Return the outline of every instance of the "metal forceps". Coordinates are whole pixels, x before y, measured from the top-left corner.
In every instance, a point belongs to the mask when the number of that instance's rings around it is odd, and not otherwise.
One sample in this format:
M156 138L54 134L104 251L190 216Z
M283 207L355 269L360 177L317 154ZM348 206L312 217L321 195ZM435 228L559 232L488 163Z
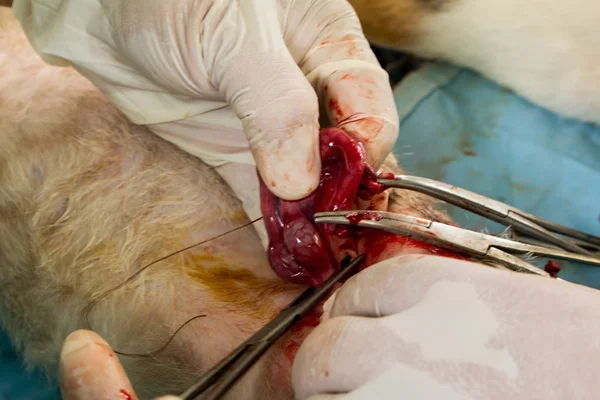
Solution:
M389 232L412 238L450 250L466 254L478 259L490 259L513 271L529 273L550 277L547 272L510 253L530 254L580 262L600 266L600 258L570 252L560 249L523 243L477 232L425 219L397 213L366 211L345 211L323 212L315 213L315 222L323 224L353 225L358 227L379 229ZM364 212L365 219L356 221L356 216L360 216Z
M519 239L525 242L553 246L576 253L592 256L593 253L600 254L600 237L585 233L550 222L503 203L476 193L445 183L425 178L406 175L396 175L392 178L379 178L378 182L388 187L417 191L462 208L499 223L510 227L515 231L538 240L537 241L524 238Z
M351 261L321 286L317 288L310 288L306 290L271 321L231 353L207 373L194 385L180 395L181 399L188 400L199 398L204 400L221 398L254 363L286 332L300 319L310 311L332 288L338 282L343 280L356 272L358 265L365 259L362 255Z

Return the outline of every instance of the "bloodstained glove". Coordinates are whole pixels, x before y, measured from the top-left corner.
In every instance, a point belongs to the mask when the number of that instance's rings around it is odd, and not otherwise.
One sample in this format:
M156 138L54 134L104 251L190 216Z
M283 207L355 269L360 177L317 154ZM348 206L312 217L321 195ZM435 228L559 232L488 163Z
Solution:
M250 165L256 164L262 178L272 192L282 199L293 200L305 197L317 187L321 168L318 149L319 117L321 125L337 125L364 144L369 162L376 168L390 152L398 134L398 117L387 73L379 65L364 36L357 16L346 0L169 0L16 0L13 9L35 49L48 63L73 66L90 80L135 123L146 125L155 133L216 168L241 200L251 220L260 216L258 180Z
M499 270L469 262L430 255L403 255L373 265L348 280L325 305L326 320L311 332L298 351L293 368L293 386L298 400L415 399L515 399L595 399L600 389L597 372L600 368L600 292L594 289L548 278Z

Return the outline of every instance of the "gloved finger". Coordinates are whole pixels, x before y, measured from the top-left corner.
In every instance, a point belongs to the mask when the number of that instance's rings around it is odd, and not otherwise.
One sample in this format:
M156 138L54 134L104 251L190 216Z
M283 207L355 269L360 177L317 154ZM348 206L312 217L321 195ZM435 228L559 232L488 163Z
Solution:
M136 398L134 391L116 355L105 341L98 335L90 331L79 330L72 333L66 338L61 352L60 371L61 390L64 398L70 400L79 400L97 398L113 398L126 397Z
M568 398L586 398L597 391L598 380L593 373L600 361L598 309L600 294L597 290L536 276L503 271L466 262L458 262L454 265L430 261L441 258L436 256L423 256L391 270L383 263L371 267L356 275L380 274L384 277L379 281L364 281L352 291L342 294L343 286L337 293L334 303L343 297L354 296L357 302L347 301L352 314L357 310L371 315L384 314L372 308L365 311L353 304L363 302L374 304L368 297L393 297L396 304L387 303L386 317L340 316L325 321L308 336L297 353L292 372L293 385L300 398L322 393L345 393L353 391L394 369L399 370L397 382L405 394L413 398L457 398L443 394L449 384L474 398L547 398L550 394ZM376 285L377 294L364 292L370 285ZM562 385L554 379L558 374L569 384ZM474 385L473 382L497 382L493 385ZM432 396L429 388L439 388L438 395ZM556 343L569 342L570 346L556 347ZM414 388L410 382L421 382ZM396 283L406 281L402 287Z
M427 400L434 399L457 400L472 400L473 397L450 384L445 383L438 381L428 374L409 370L402 366L396 365L375 379L349 393L337 394L323 394L311 396L306 400L364 400L368 399L389 400L396 400L400 398L409 398L412 400ZM407 374L411 375L410 379L405 379Z
M325 112L332 124L344 130L354 138L362 142L365 147L368 162L377 169L392 149L399 133L399 120L387 74L381 69L375 69L367 64L362 66L348 67L329 74L326 79L318 79L317 88L325 108Z
M317 3L311 2L296 6L287 19L285 37L291 52L295 55L300 66L319 95L322 112L332 124L336 125L364 144L369 162L377 168L391 151L398 135L399 120L388 75L380 66L363 33L357 16L348 2L344 0L325 0Z
M210 30L210 17L205 18L205 35L210 36L211 45L204 48L208 74L218 91L223 94L241 120L260 174L265 183L274 194L283 199L292 200L303 198L313 192L318 185L321 168L318 145L318 100L315 92L290 54L284 41L277 13L278 7L276 0L261 0L257 1L226 2L220 11L219 21L214 30ZM237 34L232 35L230 30L224 28L236 26Z
M72 333L66 338L61 352L60 367L60 386L64 400L82 400L102 398L138 399L117 356L110 347L100 336L93 332L85 330L79 330ZM168 396L157 400L177 400L177 397Z
M353 276L336 292L335 299L330 303L330 307L327 311L330 318L347 315L371 317L377 317L391 315L402 311L412 306L427 289L431 283L442 276L444 271L452 272L461 277L482 272L499 272L491 268L471 262L432 255L408 254L391 258L376 264Z
M445 283L443 278L438 277L429 282L422 280L414 283L420 289L410 292L396 292L398 285L385 286L385 281L378 282L379 298L394 297L400 311L384 318L373 318L358 316L340 316L324 321L310 333L298 350L292 370L292 381L295 392L300 399L322 393L349 393L375 380L386 372L395 368L403 369L395 382L407 392L398 394L416 394L415 390L429 390L436 381L441 380L450 372L458 375L472 373L472 366L485 357L493 367L506 361L487 349L488 339L498 331L498 321L488 318L472 286L461 282L432 289L435 282ZM358 303L368 300L362 291L353 291ZM456 371L456 360L466 361L465 371ZM426 377L429 382L416 388L411 386L414 381L422 382ZM417 274L407 276L416 279L419 274L432 275L416 268ZM505 337L495 337L497 345L502 347ZM376 268L387 273L377 264L355 276ZM343 287L338 292L335 301L343 296ZM404 267L396 267L401 271Z
M396 396L422 399L435 398L456 398L455 388L446 384L450 381L469 382L476 381L483 368L504 372L507 363L506 346L506 330L484 311L475 291L466 284L459 283L455 285L443 285L424 296L401 313L381 318L349 316L338 317L325 321L311 332L297 352L292 371L292 382L297 398L302 399L318 394L355 392L359 393L392 374ZM493 336L494 348L490 349L488 345ZM366 398L391 398L374 395ZM391 387L388 381L382 389ZM493 388L500 393L505 388ZM489 398L489 396L476 396L473 398Z
M398 395L407 395L411 398L453 398L427 395L432 387L446 391L444 384L449 384L475 398L545 398L552 393L560 391L565 398L572 389L579 392L574 398L583 398L596 391L597 379L587 371L595 371L600 361L600 350L596 333L600 328L596 310L590 309L600 296L571 285L553 284L560 290L551 294L556 298L553 305L545 292L532 289L533 280L514 290L494 287L494 278L479 287L466 279L454 280L450 274L425 284L416 300L411 292L406 295L414 301L404 301L404 311L382 318L347 316L333 318L324 322L312 331L298 350L292 372L292 386L300 399L322 393L347 393L358 389L394 369L398 370L396 382L402 390ZM561 375L564 381L574 380L576 389L556 384L556 375ZM497 382L493 385L473 385L472 382ZM555 343L571 343L563 348L557 348ZM534 277L539 282L552 280ZM523 389L515 394L515 385Z
M314 395L332 393L346 393L356 389L372 380L382 373L390 366L399 361L397 355L402 353L405 343L397 338L379 319L369 319L362 317L337 317L323 322L310 333L298 350L292 369L292 385L297 398L304 399Z
M538 293L536 302L545 307L557 306L559 294L572 291L578 294L570 299L577 299L581 296L591 295L598 300L598 291L566 282L540 278L539 276L502 270L472 262L433 255L409 254L391 258L376 264L349 279L339 290L327 311L330 318L345 315L368 316L373 317L390 315L403 311L418 302L430 286L443 279L472 283L480 287L489 287L488 293L498 301L516 291L521 290Z

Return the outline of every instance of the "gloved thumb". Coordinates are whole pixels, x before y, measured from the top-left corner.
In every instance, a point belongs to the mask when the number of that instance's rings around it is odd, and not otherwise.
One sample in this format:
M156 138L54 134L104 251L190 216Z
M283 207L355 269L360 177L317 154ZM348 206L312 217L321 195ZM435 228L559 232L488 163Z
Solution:
M242 122L258 170L264 182L276 196L288 200L300 199L312 193L318 185L321 169L318 145L319 141L319 109L317 95L288 50L283 37L277 14L277 3L273 0L250 0L241 2L229 2L225 8L220 10L211 9L205 19L204 34L208 39L202 46L207 67L207 73L216 89L224 96Z
M137 397L125 372L117 356L107 342L94 332L86 330L78 330L71 333L66 339L61 350L60 365L60 383L62 396L65 400L112 399L124 399L137 400ZM176 396L166 396L155 400L181 400Z

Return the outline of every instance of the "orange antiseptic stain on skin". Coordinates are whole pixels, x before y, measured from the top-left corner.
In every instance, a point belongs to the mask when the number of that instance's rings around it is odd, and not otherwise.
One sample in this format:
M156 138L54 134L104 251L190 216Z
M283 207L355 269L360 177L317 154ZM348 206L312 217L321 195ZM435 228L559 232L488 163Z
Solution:
M275 181L273 180L271 180L270 183L271 187L275 187L277 186Z
M103 243L96 246L94 247L93 254L96 257L100 259L106 260L109 258L114 258L114 254L118 254L117 248L114 244L110 243Z
M234 222L239 223L243 223L247 221L248 221L248 217L244 210L240 208L236 210L229 216L228 220Z
M345 80L349 80L353 79L353 75L350 73L344 73L339 79L339 81Z
M237 312L259 318L273 318L279 310L269 299L282 293L292 290L292 286L277 279L260 278L250 271L242 268L234 261L222 254L199 253L201 254L183 254L180 258L189 277L209 289L211 295L220 302L229 306Z
M321 43L319 44L323 46L332 43L328 40L325 40L321 42Z

